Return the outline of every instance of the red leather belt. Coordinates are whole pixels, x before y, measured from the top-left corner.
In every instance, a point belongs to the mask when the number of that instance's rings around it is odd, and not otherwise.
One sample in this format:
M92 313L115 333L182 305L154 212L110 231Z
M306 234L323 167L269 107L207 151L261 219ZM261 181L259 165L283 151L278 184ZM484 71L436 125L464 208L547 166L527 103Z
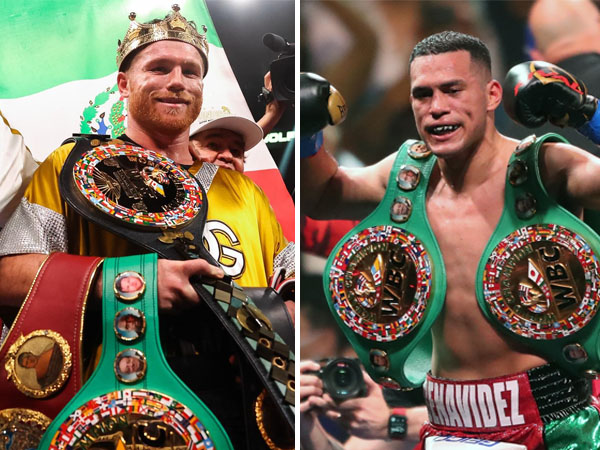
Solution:
M53 419L82 386L82 370L81 339L86 303L96 271L103 258L70 255L63 253L53 253L43 263L3 345L0 349L0 410L11 408L23 408L39 412Z

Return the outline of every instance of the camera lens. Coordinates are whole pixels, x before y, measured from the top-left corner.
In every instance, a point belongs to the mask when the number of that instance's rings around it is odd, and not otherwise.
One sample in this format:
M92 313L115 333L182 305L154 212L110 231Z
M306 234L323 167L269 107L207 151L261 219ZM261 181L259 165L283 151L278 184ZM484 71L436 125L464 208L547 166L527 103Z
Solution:
M348 368L342 365L339 365L333 374L333 378L334 382L340 391L345 390L353 386L356 381L356 374Z
M364 395L365 387L362 372L358 363L354 360L343 358L339 358L329 362L323 370L322 377L325 390L336 400L342 400L359 396Z

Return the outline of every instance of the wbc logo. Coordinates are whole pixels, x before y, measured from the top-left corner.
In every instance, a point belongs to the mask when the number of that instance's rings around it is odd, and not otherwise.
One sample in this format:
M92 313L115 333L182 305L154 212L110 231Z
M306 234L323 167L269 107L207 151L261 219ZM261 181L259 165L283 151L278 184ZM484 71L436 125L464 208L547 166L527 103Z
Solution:
M330 270L332 297L338 314L347 326L363 337L382 342L395 340L406 335L418 325L425 311L430 292L432 274L430 257L416 237L399 228L386 226L368 228L349 238L337 253Z
M484 296L492 314L511 331L526 337L537 339L553 339L570 335L580 329L592 319L598 308L598 293L599 281L598 260L588 244L577 234L559 225L547 224L528 226L515 231L498 243L488 259L483 276Z

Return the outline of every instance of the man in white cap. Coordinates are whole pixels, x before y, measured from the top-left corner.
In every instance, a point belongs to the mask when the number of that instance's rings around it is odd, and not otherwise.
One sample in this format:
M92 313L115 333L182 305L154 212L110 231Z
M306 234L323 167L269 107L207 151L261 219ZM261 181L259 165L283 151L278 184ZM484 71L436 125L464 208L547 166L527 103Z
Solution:
M245 160L245 152L253 148L272 130L282 117L289 104L273 99L266 105L264 115L256 122L241 116L229 115L209 120L198 120L190 126L190 151L194 157L202 161L207 162L243 173ZM268 71L264 78L265 90L272 91L271 75Z
M190 150L194 157L204 162L212 163L218 166L244 173L245 152L256 146L263 139L263 130L258 124L244 117L231 115L201 122L197 122L192 125L190 131Z

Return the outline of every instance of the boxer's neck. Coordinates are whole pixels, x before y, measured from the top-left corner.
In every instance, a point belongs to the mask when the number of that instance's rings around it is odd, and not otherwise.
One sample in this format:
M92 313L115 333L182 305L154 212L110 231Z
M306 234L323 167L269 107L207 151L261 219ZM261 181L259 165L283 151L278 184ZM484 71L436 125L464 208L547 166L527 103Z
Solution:
M145 148L158 152L180 164L187 165L193 164L193 159L189 149L189 128L180 133L162 133L154 130L151 134L132 121L128 125L126 132L128 136L139 145Z
M516 142L501 135L495 129L491 132L486 132L483 139L471 149L465 149L464 153L453 158L438 159L441 181L448 187L457 193L468 192L484 184L500 171L505 169Z

